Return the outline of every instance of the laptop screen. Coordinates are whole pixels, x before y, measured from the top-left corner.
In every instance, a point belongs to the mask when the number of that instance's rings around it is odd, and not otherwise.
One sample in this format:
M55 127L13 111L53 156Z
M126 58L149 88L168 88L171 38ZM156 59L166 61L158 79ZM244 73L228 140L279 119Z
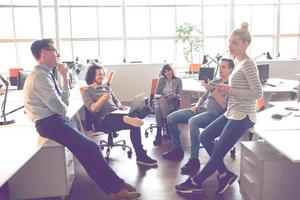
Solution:
M198 80L207 80L205 79L213 80L214 76L214 68L208 67L201 67L199 70L199 75Z
M269 64L260 64L262 65L257 65L258 72L259 74L259 78L262 84L266 83L268 78L269 78Z

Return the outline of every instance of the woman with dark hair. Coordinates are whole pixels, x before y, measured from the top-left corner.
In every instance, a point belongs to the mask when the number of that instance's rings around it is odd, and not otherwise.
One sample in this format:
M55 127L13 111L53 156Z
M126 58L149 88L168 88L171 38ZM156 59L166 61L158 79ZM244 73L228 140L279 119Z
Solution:
M179 107L179 100L182 90L182 80L179 78L175 76L174 71L169 64L165 64L167 65L164 65L161 71L162 76L159 80L156 87L155 92L155 96L154 96L156 100L155 105L155 112L157 128L157 133L155 139L152 143L156 146L160 145L162 141L162 136L161 132L162 130L163 124L165 124L167 129L166 120L168 115Z
M143 125L143 121L141 119L150 113L150 108L145 106L140 107L137 111L129 114L130 115L122 114L115 114L111 112L120 109L121 111L129 108L123 105L116 97L109 86L103 83L105 76L104 69L100 66L93 64L88 69L86 76L86 81L89 86L85 89L83 91L82 95L84 103L91 113L95 116L99 126L108 129L115 131L130 129L130 138L136 153L136 160L137 164L149 166L157 166L157 161L149 157L146 152L143 148L141 141L141 131L140 127Z

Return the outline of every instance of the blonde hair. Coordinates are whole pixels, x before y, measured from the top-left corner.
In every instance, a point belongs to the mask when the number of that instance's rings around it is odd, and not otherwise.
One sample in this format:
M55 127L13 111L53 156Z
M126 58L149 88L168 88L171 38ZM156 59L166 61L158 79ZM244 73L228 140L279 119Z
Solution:
M247 22L243 22L241 25L241 27L236 29L232 32L232 35L238 35L243 42L249 42L250 45L251 41L251 35L248 29L249 25Z

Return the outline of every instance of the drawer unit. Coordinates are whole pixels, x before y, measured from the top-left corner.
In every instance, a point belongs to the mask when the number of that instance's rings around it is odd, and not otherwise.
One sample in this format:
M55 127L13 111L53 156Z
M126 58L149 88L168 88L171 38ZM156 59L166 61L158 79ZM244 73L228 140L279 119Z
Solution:
M240 185L240 191L244 199L251 200L280 200L284 199L295 200L299 200L300 194L300 181L299 183L300 175L300 163L294 163L289 160L278 152L268 144L262 141L251 141L249 142L242 142L241 149Z

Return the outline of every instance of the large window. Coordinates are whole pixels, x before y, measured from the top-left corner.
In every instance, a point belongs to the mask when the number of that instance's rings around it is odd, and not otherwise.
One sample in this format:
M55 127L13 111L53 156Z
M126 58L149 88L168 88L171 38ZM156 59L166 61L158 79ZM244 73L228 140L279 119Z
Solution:
M248 21L253 40L248 53L254 58L268 51L274 58L279 54L281 58L300 58L300 0L294 0L191 0L115 0L111 1L95 0L58 0L58 28L55 22L57 12L53 0L0 0L0 52L3 56L0 71L6 71L9 67L18 66L29 68L36 64L30 52L30 44L35 40L43 37L56 39L56 35L60 35L60 52L63 60L71 60L77 57L82 60L97 58L103 63L119 63L124 61L161 62L173 63L174 67L187 67L188 65L184 58L183 45L175 42L176 36L176 27L184 23L192 23L200 28L203 41L199 58L194 62L201 62L201 55L207 54L213 57L218 53L227 56L228 37L233 29L239 27L242 22Z

